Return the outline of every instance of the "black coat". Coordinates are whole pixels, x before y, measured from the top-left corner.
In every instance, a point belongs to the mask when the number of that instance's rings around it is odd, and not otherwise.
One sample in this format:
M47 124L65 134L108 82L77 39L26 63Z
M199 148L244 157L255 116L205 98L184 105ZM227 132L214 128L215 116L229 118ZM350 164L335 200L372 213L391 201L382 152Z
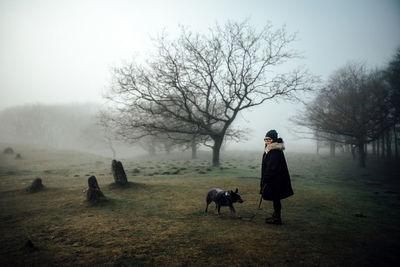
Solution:
M289 172L287 166L286 160L283 152L281 148L271 149L268 153L263 153L261 176L261 190L263 199L268 200L277 200L286 198L294 194L292 189Z

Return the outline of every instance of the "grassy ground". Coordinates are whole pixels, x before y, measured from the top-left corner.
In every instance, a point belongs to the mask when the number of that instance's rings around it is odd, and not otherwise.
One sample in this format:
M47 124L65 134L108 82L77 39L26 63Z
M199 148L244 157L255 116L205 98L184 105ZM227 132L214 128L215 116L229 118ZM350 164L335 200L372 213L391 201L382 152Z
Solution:
M347 158L339 157L334 159L305 154L286 153L295 195L283 201L283 226L265 225L263 220L272 213L271 202L263 202L261 211L257 211L261 154L249 152L223 155L222 168L210 168L208 159L188 160L178 157L167 159L122 159L130 184L126 189L113 186L113 179L110 171L111 159L69 151L61 151L23 146L14 146L15 151L24 157L19 161L10 155L0 155L0 266L108 265L115 266L295 266L391 266L399 262L400 218L400 173L392 168L381 168L374 166L364 170L359 168ZM238 187L244 203L235 205L237 212L244 218L240 220L232 217L228 208L222 208L222 217L217 217L211 205L210 213L204 213L206 192L213 187L232 189ZM94 174L107 199L97 204L86 203L84 191L87 187L87 178ZM46 188L39 193L29 194L25 190L36 177L41 177ZM34 248L24 247L28 239L34 243ZM248 220L255 212L259 212L252 221ZM5 145L0 145L0 151L4 151Z

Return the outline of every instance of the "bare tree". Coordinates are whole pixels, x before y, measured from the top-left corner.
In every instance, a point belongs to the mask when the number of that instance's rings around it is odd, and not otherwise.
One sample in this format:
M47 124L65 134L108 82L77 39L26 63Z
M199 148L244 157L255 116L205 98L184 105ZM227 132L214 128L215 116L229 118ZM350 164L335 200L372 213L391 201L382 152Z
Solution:
M186 149L191 148L192 150L192 158L196 158L197 154L197 149L200 144L207 143L209 137L207 136L196 134L186 134L173 132L169 132L164 129L153 127L149 127L150 122L156 125L157 116L149 116L145 113L139 114L136 112L123 112L119 113L109 109L107 110L103 110L99 115L99 123L110 135L119 140L122 140L131 143L136 143L138 144L152 155L153 155L164 146L164 150L167 152L175 146L182 147ZM164 123L173 125L174 121L173 119L166 117L164 119Z
M393 58L390 62L385 72L386 79L390 87L390 103L392 108L393 114L395 121L393 127L393 134L395 153L395 158L399 160L399 153L398 148L399 144L398 139L399 141L398 133L400 126L400 47L396 52L395 56Z
M182 134L166 133L167 142L167 140L173 144L177 147L179 147L183 150L187 150L190 149L191 151L191 158L196 160L197 156L197 152L198 148L201 144L205 144L209 141L209 137L208 136L193 134Z
M115 69L115 83L108 98L115 104L118 115L116 119L121 127L121 134L132 134L132 129L136 129L138 134L146 134L160 132L206 136L212 140L213 157L212 162L214 166L219 166L220 149L228 130L235 131L231 126L240 111L262 104L273 98L296 99L296 92L310 90L315 79L302 68L291 71L278 72L285 62L299 56L288 47L295 39L295 35L288 35L284 27L274 31L270 23L258 31L246 21L241 23L229 22L223 26L217 25L206 35L191 32L182 27L180 37L170 42L164 34L156 40L157 53L144 64L132 63ZM124 129L130 129L129 133L123 133Z
M389 99L389 94L384 82L383 76L381 71L367 72L363 64L351 63L340 69L332 75L326 86L319 93L313 101L306 106L306 111L294 119L294 122L311 130L318 137L328 141L340 143L351 144L353 149L357 148L359 156L359 166L365 167L366 154L365 149L366 144L377 139L390 127L392 119L388 103Z
M396 53L392 60L390 62L385 72L386 79L388 82L391 90L390 99L391 106L393 107L394 115L397 119L396 123L400 123L400 48L399 48Z

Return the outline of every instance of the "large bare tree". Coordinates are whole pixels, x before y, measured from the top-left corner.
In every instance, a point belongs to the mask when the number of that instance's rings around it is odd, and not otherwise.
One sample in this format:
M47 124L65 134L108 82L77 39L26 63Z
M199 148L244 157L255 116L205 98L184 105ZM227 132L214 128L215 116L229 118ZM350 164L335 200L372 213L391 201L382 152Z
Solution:
M156 53L143 64L134 62L115 69L115 82L108 98L115 104L118 115L115 122L130 135L163 132L186 135L191 134L206 136L212 140L213 157L212 162L215 167L219 165L220 149L228 130L233 134L236 130L231 127L240 111L260 105L271 99L278 97L288 99L294 99L298 91L310 90L315 79L302 68L288 70L284 63L299 56L289 47L295 39L295 35L288 34L284 27L274 30L271 23L258 30L250 25L248 21L240 22L227 22L224 26L217 25L209 30L207 34L194 33L182 27L178 39L170 40L164 35L156 39Z

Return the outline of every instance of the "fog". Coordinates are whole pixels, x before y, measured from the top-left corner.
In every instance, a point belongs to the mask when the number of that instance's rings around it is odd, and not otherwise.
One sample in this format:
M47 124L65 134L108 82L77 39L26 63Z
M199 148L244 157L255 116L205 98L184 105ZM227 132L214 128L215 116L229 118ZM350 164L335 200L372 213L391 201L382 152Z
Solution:
M171 1L101 1L1 0L0 5L0 107L3 117L0 135L0 142L12 143L21 141L4 127L10 123L10 115L3 115L13 109L19 110L45 106L54 111L51 115L59 114L59 125L55 126L57 120L48 118L47 122L54 122L50 128L59 130L58 134L53 132L52 136L60 136L59 140L48 139L39 140L25 136L19 136L27 143L45 144L57 147L83 148L107 154L107 145L101 146L102 137L82 138L82 132L96 124L95 111L106 104L103 96L110 88L111 68L133 60L146 60L153 47L152 39L164 31L174 38L181 24L195 31L204 32L217 22L223 25L228 19L239 21L248 18L251 24L261 28L269 20L276 28L285 25L289 33L297 32L298 38L292 48L302 53L302 58L292 63L302 66L325 81L333 72L351 60L363 62L370 68L384 67L400 45L400 2L395 0L377 1L373 0L339 1L283 1ZM239 143L229 142L224 149L263 149L263 137L268 129L276 129L285 142L288 151L314 151L314 143L295 134L296 127L288 119L302 110L301 103L291 103L281 100L267 102L263 105L242 113L234 125L249 129L247 139ZM77 129L72 133L62 128L68 120L70 129ZM95 148L89 145L94 139L98 140ZM18 121L29 121L29 117L23 117Z

